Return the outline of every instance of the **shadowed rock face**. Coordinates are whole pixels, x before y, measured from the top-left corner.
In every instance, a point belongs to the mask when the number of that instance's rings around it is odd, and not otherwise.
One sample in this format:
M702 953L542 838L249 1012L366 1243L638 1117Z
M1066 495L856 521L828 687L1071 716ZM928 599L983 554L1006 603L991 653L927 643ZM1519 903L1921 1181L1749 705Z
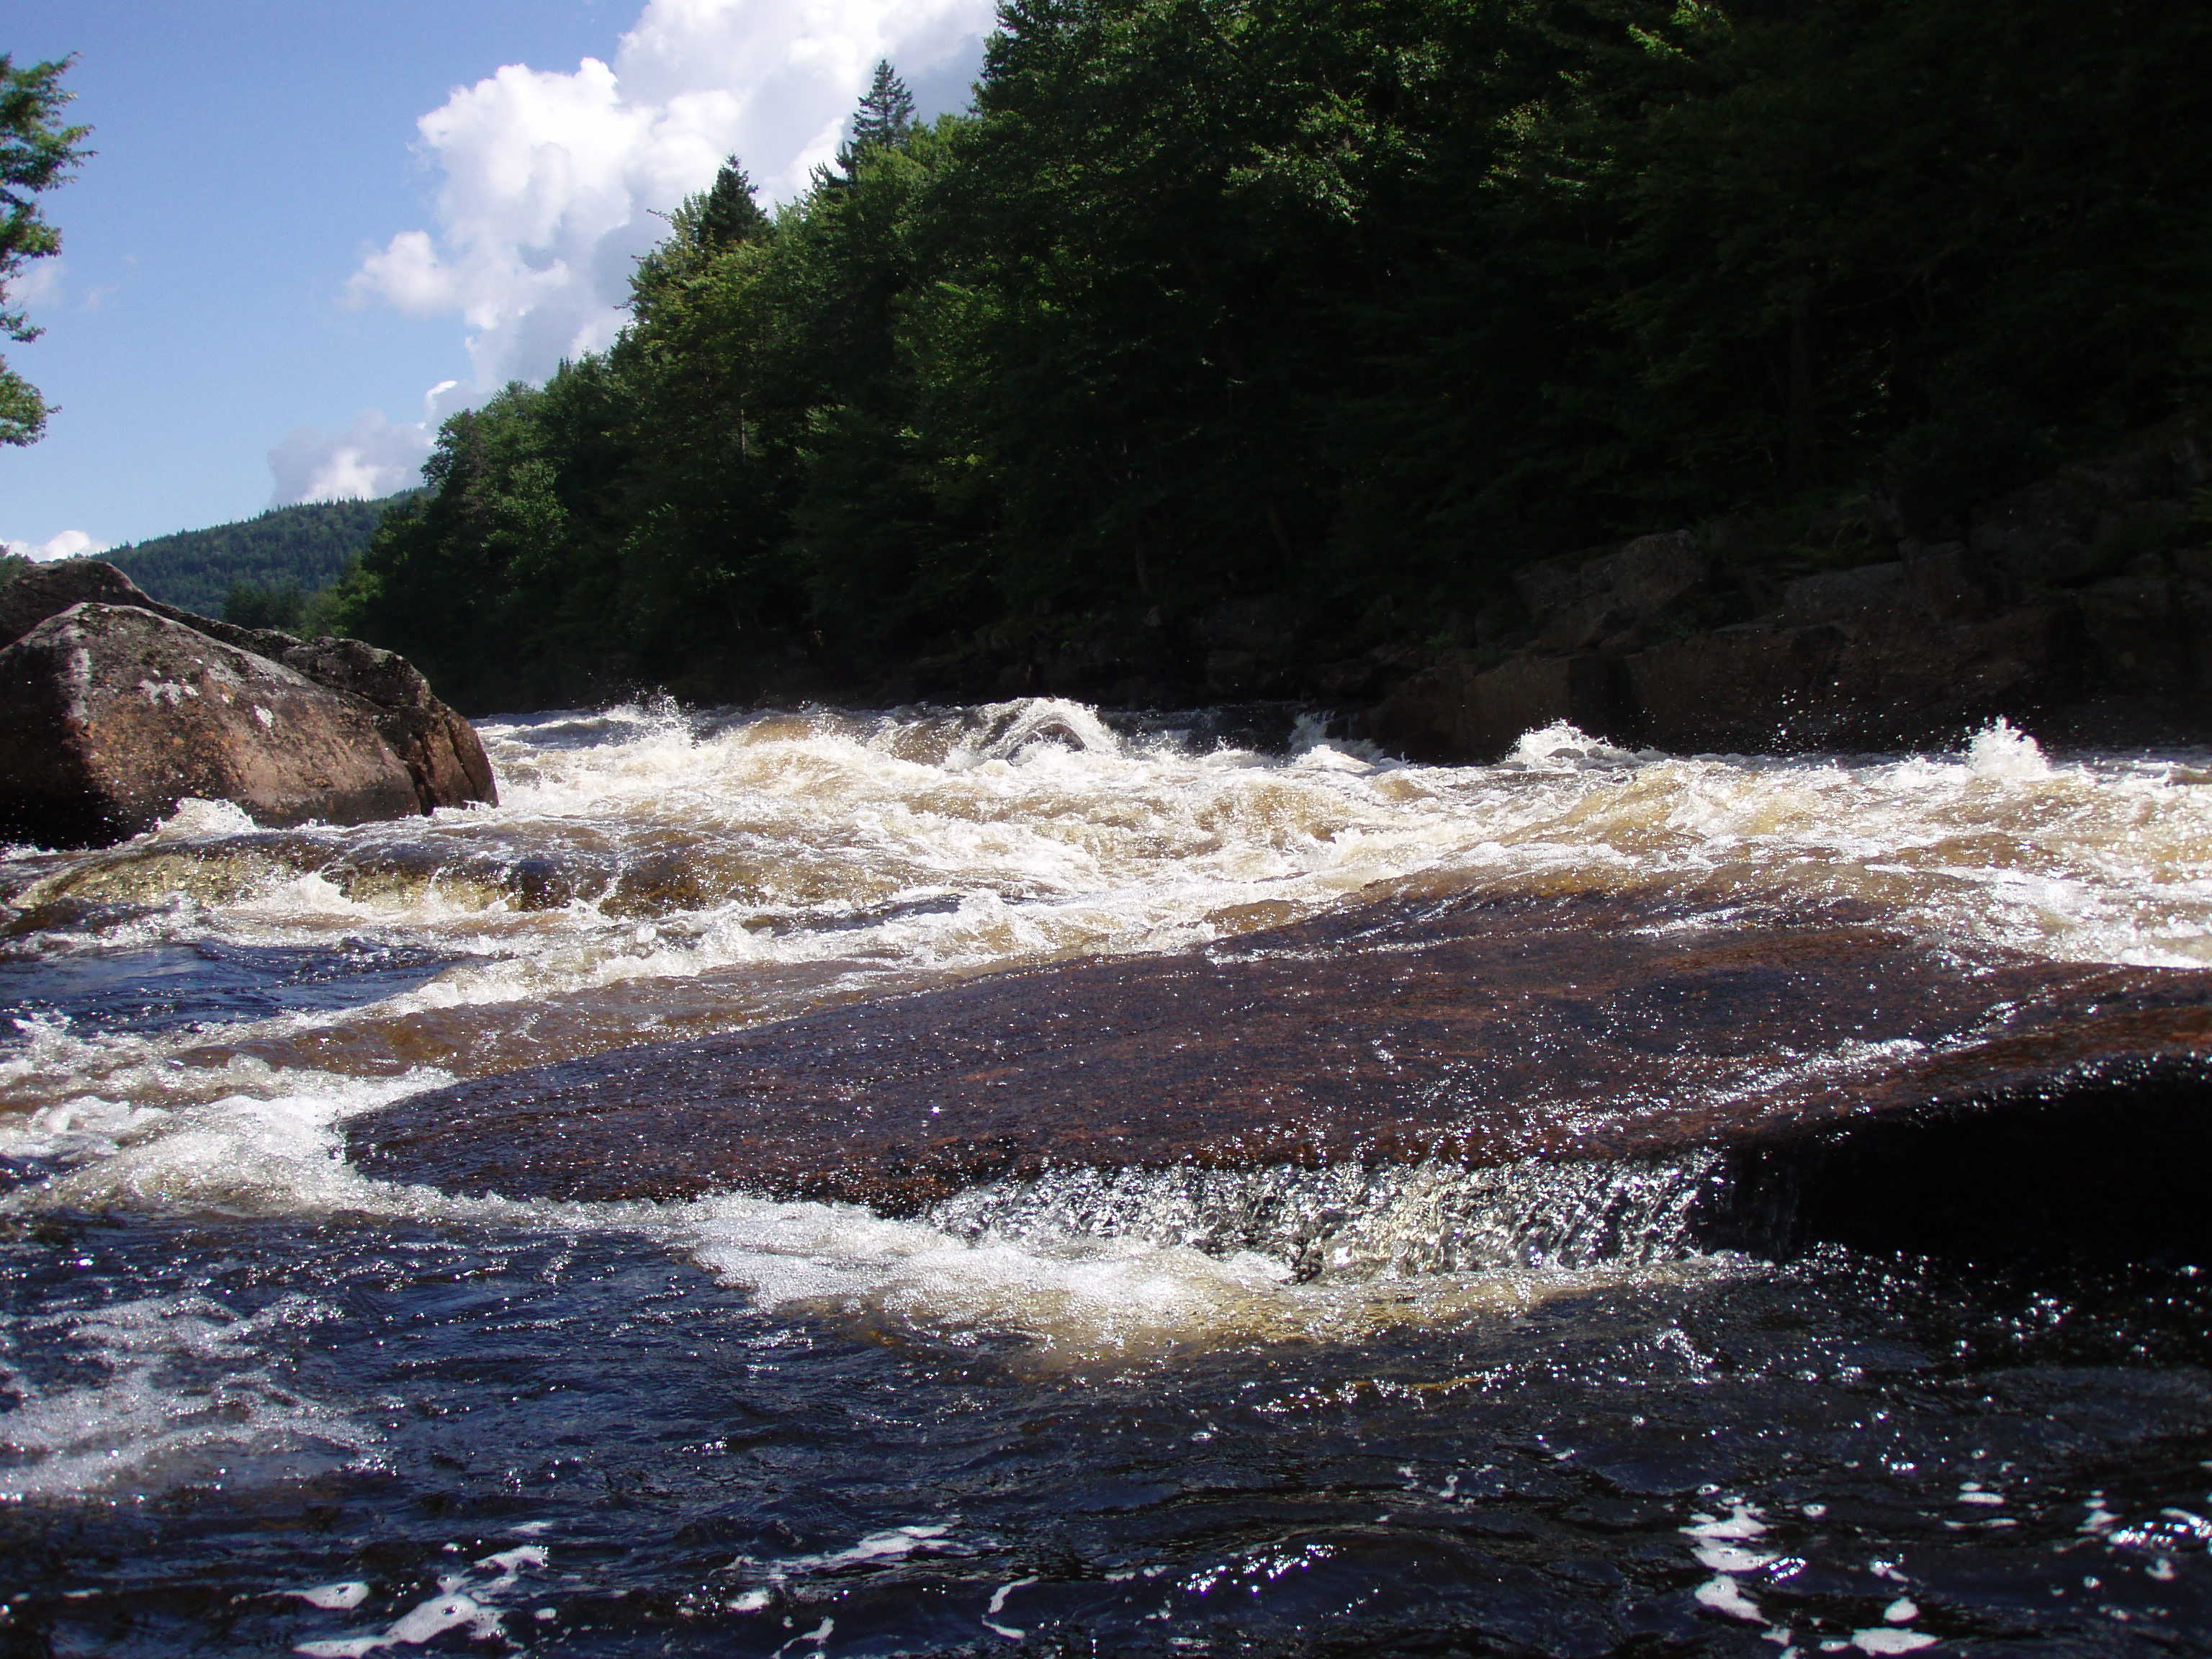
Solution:
M1545 899L1390 901L1189 953L1046 967L727 1035L489 1078L389 1106L349 1126L352 1158L367 1173L468 1193L599 1199L672 1198L723 1190L864 1204L906 1215L976 1182L1079 1168L1626 1159L1725 1148L1740 1179L1711 1224L1719 1242L1771 1243L1826 1216L1836 1185L1910 1167L1911 1149L1853 1165L1850 1138L1868 1127L1950 1135L1952 1161L1975 1158L1975 1125L2068 1109L2140 1079L2165 1091L2157 1122L2201 1120L2212 1047L2212 974L1956 957L1850 916L1691 913L1645 895L1580 895ZM2160 1154L2136 1122L2129 1157L2154 1167Z
M1524 732L1564 720L1608 741L1680 752L1890 749L1952 743L2001 715L2051 738L2104 747L2206 740L2212 683L2212 550L2189 504L2212 474L2212 445L2185 419L2143 434L2118 453L1978 507L1967 527L1897 498L1875 501L1865 564L1783 580L1792 561L1774 547L1733 543L1727 529L1644 536L1609 553L1570 555L1526 566L1512 580L1527 614L1522 648L1500 661L1487 654L1449 654L1400 683L1364 718L1365 733L1401 754L1438 762L1488 761L1508 752Z

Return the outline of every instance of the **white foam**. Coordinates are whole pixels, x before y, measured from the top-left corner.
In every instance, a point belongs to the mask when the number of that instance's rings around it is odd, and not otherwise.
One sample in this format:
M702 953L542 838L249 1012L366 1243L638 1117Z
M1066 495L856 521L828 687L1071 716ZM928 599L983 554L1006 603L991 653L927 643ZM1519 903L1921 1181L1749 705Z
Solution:
M447 1589L415 1606L380 1633L349 1638L312 1640L297 1644L293 1650L313 1659L360 1659L383 1648L425 1644L451 1631L466 1628L476 1640L495 1640L503 1634L500 1609L480 1602L460 1589Z
M381 1631L300 1643L293 1650L316 1659L361 1659L382 1649L422 1644L453 1631L466 1628L476 1641L503 1639L503 1599L519 1585L526 1571L543 1571L548 1565L548 1551L543 1546L526 1546L490 1555L473 1563L473 1571L441 1577L437 1594L416 1603ZM369 1599L367 1584L342 1584L310 1591L287 1591L324 1608L350 1611ZM496 1568L498 1575L489 1579L478 1576L483 1570ZM542 1608L536 1616L544 1620L549 1613Z
M258 827L246 811L234 803L188 797L179 800L170 814L138 839L143 843L179 841L252 832Z
M1506 758L1506 763L1538 771L1563 772L1582 769L1592 764L1612 766L1634 761L1638 757L1593 738L1567 721L1561 721L1523 733Z
M1741 1589L1733 1578L1722 1575L1698 1585L1694 1597L1699 1604L1740 1620L1763 1625L1769 1622L1756 1601Z
M1975 776L1984 779L2012 781L2040 781L2052 776L2052 768L2036 740L2001 717L1972 738L1967 752L1967 766Z
M1724 1573L1741 1573L1753 1571L1769 1565L1780 1558L1775 1552L1751 1550L1732 1546L1700 1543L1693 1547L1692 1553L1701 1565L1714 1571Z
M362 1581L349 1581L282 1593L298 1598L318 1608L332 1611L349 1611L365 1602L370 1595L370 1586Z
M1879 1627L1855 1632L1850 1639L1850 1645L1868 1654L1889 1655L1914 1652L1936 1644L1939 1638L1924 1633L1893 1627Z
M349 1462L373 1444L374 1437L342 1415L297 1398L258 1355L271 1329L328 1317L331 1311L303 1297L288 1297L255 1315L240 1316L204 1296L160 1296L79 1311L35 1316L23 1322L43 1342L77 1352L94 1379L44 1388L19 1375L11 1380L20 1402L0 1419L0 1502L125 1487L138 1492L176 1485L223 1485L246 1462L263 1474Z
M1365 884L1446 865L1476 884L1741 878L1823 897L1842 886L1893 907L1904 924L2059 957L2197 965L2212 957L2212 793L2136 766L2051 768L2027 735L1995 725L1962 757L1850 763L1631 754L1563 725L1528 732L1499 768L1403 768L1305 730L1285 758L1124 742L1083 705L1039 698L928 718L809 716L690 721L668 706L483 728L502 777L502 806L289 838L283 857L254 854L234 808L184 808L158 836L166 866L144 862L152 844L68 863L58 878L94 896L106 881L140 898L168 890L198 902L143 921L143 937L196 937L213 928L252 943L310 943L365 927L480 958L417 993L422 1007L524 999L841 951L960 970L1064 951L1157 948L1237 926L1313 913ZM647 915L611 901L612 872L653 851L734 874L741 896L690 904L680 886ZM522 853L582 871L579 896L553 911L529 909L497 871ZM959 908L823 935L809 920L934 892ZM374 856L381 847L440 849L445 875L410 857L384 874ZM317 843L331 861L297 868Z
M1255 1249L1216 1236L1204 1250L1176 1241L1172 1215L1163 1231L1142 1205L1123 1215L1109 1207L1079 1223L1050 1201L1028 1212L1017 1204L995 1214L1018 1231L976 1225L992 1210L959 1207L938 1220L888 1221L854 1207L724 1198L667 1206L654 1223L659 1237L769 1308L810 1310L897 1327L927 1340L1004 1340L1047 1368L1145 1358L1188 1348L1302 1340L1354 1340L1379 1328L1413 1322L1516 1316L1559 1296L1579 1294L1625 1276L1707 1278L1736 1271L1733 1258L1639 1256L1577 1267L1504 1264L1486 1247L1473 1251L1480 1267L1460 1269L1456 1256L1415 1263L1412 1277L1400 1276L1407 1246L1391 1244L1305 1283L1292 1279L1299 1238L1265 1237ZM1470 1220L1470 1212L1433 1206L1434 1177L1418 1170L1376 1182L1362 1211L1337 1218L1341 1237L1417 1232L1431 1251ZM1258 1170L1240 1178L1271 1190L1298 1177L1293 1172ZM1494 1171L1460 1172L1468 1192L1482 1194ZM1423 1195L1410 1209L1400 1200L1407 1189Z

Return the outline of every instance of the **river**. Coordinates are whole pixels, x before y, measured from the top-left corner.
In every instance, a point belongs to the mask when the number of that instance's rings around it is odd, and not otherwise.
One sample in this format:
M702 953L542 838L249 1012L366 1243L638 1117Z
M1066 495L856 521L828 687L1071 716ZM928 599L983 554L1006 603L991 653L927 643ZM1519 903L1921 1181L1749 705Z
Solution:
M1180 949L1301 920L1403 883L1510 895L1632 884L1850 902L1946 948L2154 968L2212 967L2212 756L2051 756L2001 725L1954 754L1784 760L1626 753L1553 727L1494 767L1408 767L1276 710L1138 718L1041 699L965 711L769 714L634 706L483 722L502 804L362 828L258 830L233 808L191 802L151 835L98 853L0 852L0 1654L1185 1654L2168 1653L2212 1649L2212 1279L2172 1261L2027 1273L1820 1249L1784 1263L1680 1247L1661 1227L1607 1252L1420 1272L1402 1247L1297 1273L1279 1255L1056 1225L1054 1207L906 1218L730 1193L663 1203L465 1198L365 1176L343 1155L349 1119L459 1079L795 1017L1024 964Z

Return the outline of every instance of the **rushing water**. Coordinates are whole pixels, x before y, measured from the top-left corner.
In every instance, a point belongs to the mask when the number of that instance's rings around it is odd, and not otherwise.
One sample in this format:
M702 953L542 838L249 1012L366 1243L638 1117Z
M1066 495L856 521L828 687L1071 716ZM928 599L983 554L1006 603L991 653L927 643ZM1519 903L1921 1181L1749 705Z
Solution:
M1784 1266L1691 1251L1676 1224L1700 1168L1085 1176L962 1196L916 1220L734 1195L657 1206L459 1199L364 1178L341 1157L348 1117L460 1078L769 1020L1023 963L1175 948L1294 920L1392 887L1557 891L1668 882L1721 912L1735 898L1848 899L1956 948L2164 967L2212 966L2212 771L2204 755L2050 759L2002 726L1954 756L1793 761L1625 754L1553 728L1495 768L1407 768L1288 720L1106 720L1079 706L1036 701L957 714L707 715L630 708L487 725L503 805L395 824L270 832L205 803L116 849L0 857L0 1266L7 1282L0 1431L0 1653L1249 1653L2160 1652L2212 1650L2212 1283L2186 1267L2033 1279L1830 1252ZM1328 1212L1328 1245L1226 1225L1264 1194L1273 1213Z

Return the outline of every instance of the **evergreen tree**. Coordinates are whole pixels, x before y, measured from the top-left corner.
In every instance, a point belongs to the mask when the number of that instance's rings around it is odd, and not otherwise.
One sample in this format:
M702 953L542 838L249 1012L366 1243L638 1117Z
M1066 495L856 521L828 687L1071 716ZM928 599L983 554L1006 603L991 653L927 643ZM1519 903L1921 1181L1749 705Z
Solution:
M296 635L301 632L308 610L309 597L295 582L272 586L244 580L233 583L226 596L222 611L222 621L249 629L271 629Z
M908 89L888 60L878 61L869 89L861 98L853 120L849 152L857 155L874 148L895 146L904 142L915 125L915 105Z
M770 218L732 159L636 269L630 322L614 345L447 424L422 509L387 521L342 596L351 626L413 654L472 708L576 700L653 683L703 696L909 685L949 696L1039 683L1106 696L1132 649L1191 675L1225 616L1266 613L1309 662L1494 635L1522 562L1720 513L1820 511L1872 483L1944 508L2212 388L2212 11L2148 0L1006 0L972 112L921 125L891 65L880 64L836 164Z
M367 546L395 498L305 503L269 510L253 519L196 531L182 532L112 549L100 556L119 568L153 597L202 615L223 616L228 595L238 584L264 591L295 587L310 599L337 581L349 561Z
M0 53L0 334L20 343L35 340L40 333L22 312L7 308L8 287L27 260L52 256L61 249L59 232L40 215L36 196L64 182L76 164L90 153L82 147L89 128L54 125L61 111L75 95L62 89L59 80L76 59L41 62L17 70L9 55ZM0 443L26 446L40 438L51 410L36 389L0 360Z
M764 233L771 222L756 201L756 187L734 155L726 159L709 190L697 201L696 239L703 246L717 250L747 240Z
M851 183L864 157L872 152L900 147L914 131L915 106L908 88L888 60L878 60L869 89L864 93L851 120L849 136L838 149L833 168L817 168L813 183L817 193L832 192Z
M631 279L633 307L641 315L665 299L672 289L696 279L722 251L769 234L773 223L755 199L755 187L735 155L726 157L708 190L690 195L667 217L671 232L662 243L641 258Z

